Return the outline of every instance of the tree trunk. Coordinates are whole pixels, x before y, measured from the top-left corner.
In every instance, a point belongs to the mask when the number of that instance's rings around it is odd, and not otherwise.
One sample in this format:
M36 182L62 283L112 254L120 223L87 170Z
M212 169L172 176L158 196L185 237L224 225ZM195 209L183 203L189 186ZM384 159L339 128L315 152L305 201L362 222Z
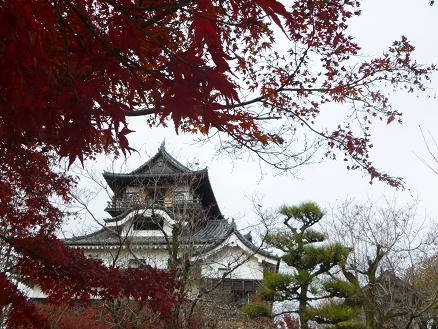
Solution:
M376 321L377 311L375 305L375 295L374 291L375 283L375 279L370 285L370 291L368 291L364 294L363 299L364 297L363 304L365 316L365 320L367 328L372 329L378 329L377 326L377 319Z
M301 287L299 298L299 307L298 311L300 322L300 329L309 329L309 319L305 311L306 311L307 303L308 300L307 295L308 289L308 285L305 285Z

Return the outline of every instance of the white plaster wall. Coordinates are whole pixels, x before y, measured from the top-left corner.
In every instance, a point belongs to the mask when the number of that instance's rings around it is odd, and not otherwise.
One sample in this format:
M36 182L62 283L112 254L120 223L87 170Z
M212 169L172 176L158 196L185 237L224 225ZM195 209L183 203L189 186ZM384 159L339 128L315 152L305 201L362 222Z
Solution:
M226 277L236 279L259 280L263 280L263 267L260 259L253 255L247 253L237 246L226 246L206 258L202 260L201 271L201 277L210 278L221 278L225 268L234 270ZM157 249L145 248L141 249L133 248L130 250L124 248L120 250L116 248L107 250L84 250L86 257L102 259L106 265L112 265L117 256L116 266L121 267L128 267L129 261L136 258L144 260L146 264L161 269L167 269L168 263L168 251L164 248Z
M31 289L30 290L28 293L29 298L46 298L47 296L42 292L40 288L36 286Z
M226 246L202 260L201 271L201 277L210 278L221 278L223 274L224 269L233 269L232 273L226 277L236 279L263 280L263 269L261 261L253 255L247 253L237 246ZM130 250L124 248L120 250L116 248L108 250L83 250L88 257L102 259L106 265L112 265L117 256L116 266L121 267L128 267L129 261L136 258L144 260L146 264L161 269L167 269L168 263L168 252L166 248L154 249L147 248L141 249L134 248Z
M203 264L201 269L202 277L211 278L222 278L225 269L230 269L234 270L226 278L236 279L255 280L263 280L263 270L262 263L258 261L256 257L250 254L245 253L243 250L236 246L232 247L226 246L206 259Z
M92 249L84 250L85 255L90 258L94 258L101 259L107 266L111 266L115 263L115 267L127 268L130 261L137 259L143 260L145 264L161 269L167 269L168 259L168 251L164 248L133 248L135 247L129 249L117 247L113 249L101 250L94 250Z

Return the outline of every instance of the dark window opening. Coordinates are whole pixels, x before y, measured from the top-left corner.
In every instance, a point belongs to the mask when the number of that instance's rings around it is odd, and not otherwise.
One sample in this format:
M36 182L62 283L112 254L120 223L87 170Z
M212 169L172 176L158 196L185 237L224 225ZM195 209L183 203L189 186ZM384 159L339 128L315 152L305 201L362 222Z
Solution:
M175 192L174 195L174 200L178 202L178 201L181 202L185 201L185 200L189 198L186 198L186 193L184 192Z
M146 260L144 259L130 259L128 263L128 268L140 268L149 266Z
M231 280L231 291L235 302L236 301L244 301L248 303L252 302L251 301L251 297L256 291L256 282L252 280Z
M156 189L152 190L148 190L148 201L152 204L158 205L162 206L164 204L165 194L165 190L163 189Z
M162 217L155 215L149 217L141 216L143 215L138 215L134 217L133 228L135 230L161 230L163 227L164 221Z
M256 292L259 281L255 280L250 280L232 279L226 278L220 281L220 285L219 292L228 294L230 302L244 303L248 303L252 302L252 297ZM217 280L212 279L209 283L213 288L217 281Z
M126 192L125 195L125 200L129 202L135 202L139 201L139 193L137 192Z

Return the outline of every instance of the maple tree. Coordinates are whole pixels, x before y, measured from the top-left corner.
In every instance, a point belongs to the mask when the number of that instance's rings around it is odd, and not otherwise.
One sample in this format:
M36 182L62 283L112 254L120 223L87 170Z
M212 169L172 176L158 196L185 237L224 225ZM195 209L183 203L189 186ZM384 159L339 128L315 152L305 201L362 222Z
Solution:
M81 328L85 329L92 328L100 329L111 328L144 329L173 328L166 322L166 318L161 318L147 308L136 302L125 299L118 299L113 301L108 301L93 305L88 304L82 305L75 305L63 304L55 306L43 304L37 306L38 310L47 317L51 329L70 329ZM198 329L202 326L195 326L189 329Z
M73 297L84 298L98 294L105 299L122 294L145 300L165 312L173 303L164 296L173 283L166 274L147 268L134 273L108 268L67 248L55 237L65 215L51 202L58 198L68 203L68 191L74 183L73 179L55 168L61 158L66 157L71 163L101 152L129 152L127 117L145 115L149 126L164 125L171 119L177 131L207 134L215 130L227 134L239 145L255 151L268 162L266 147L291 145L287 137L299 129L308 129L327 141L329 156L335 156L337 150L352 161L351 169L362 168L372 176L397 187L401 181L377 170L367 156L371 146L369 126L376 117L390 122L400 120L401 113L391 107L388 97L383 91L385 86L409 91L424 90L433 67L420 66L411 57L414 48L405 37L395 42L380 57L366 60L356 58L360 48L347 33L348 19L359 14L359 2L346 0L298 0L285 5L275 0L18 0L0 2L0 176L0 238L9 255L0 273L0 306L8 310L10 327L21 322L40 327L42 319L34 314L32 304L18 288L18 279L41 286L52 301ZM314 125L324 104L333 102L344 104L357 119L330 132L319 130ZM283 51L275 45L283 37L289 48ZM153 280L132 280L142 275ZM285 163L283 159L272 164L278 167ZM282 152L292 160L298 158Z

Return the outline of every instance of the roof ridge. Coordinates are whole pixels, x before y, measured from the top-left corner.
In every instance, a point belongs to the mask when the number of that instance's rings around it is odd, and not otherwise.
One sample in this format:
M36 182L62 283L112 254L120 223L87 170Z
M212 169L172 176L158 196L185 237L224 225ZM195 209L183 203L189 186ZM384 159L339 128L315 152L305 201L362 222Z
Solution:
M189 168L185 166L177 160L170 154L166 151L164 143L164 141L159 148L157 153L153 156L147 161L143 164L129 173L130 174L137 174L143 170L144 169L151 166L152 163L161 155L172 165L178 169L184 172L193 172Z
M62 239L62 241L67 242L76 241L80 240L84 238L87 238L92 237L98 235L98 234L106 231L109 230L107 227L101 227L100 229L94 232L82 235L76 236L72 236L74 237Z

